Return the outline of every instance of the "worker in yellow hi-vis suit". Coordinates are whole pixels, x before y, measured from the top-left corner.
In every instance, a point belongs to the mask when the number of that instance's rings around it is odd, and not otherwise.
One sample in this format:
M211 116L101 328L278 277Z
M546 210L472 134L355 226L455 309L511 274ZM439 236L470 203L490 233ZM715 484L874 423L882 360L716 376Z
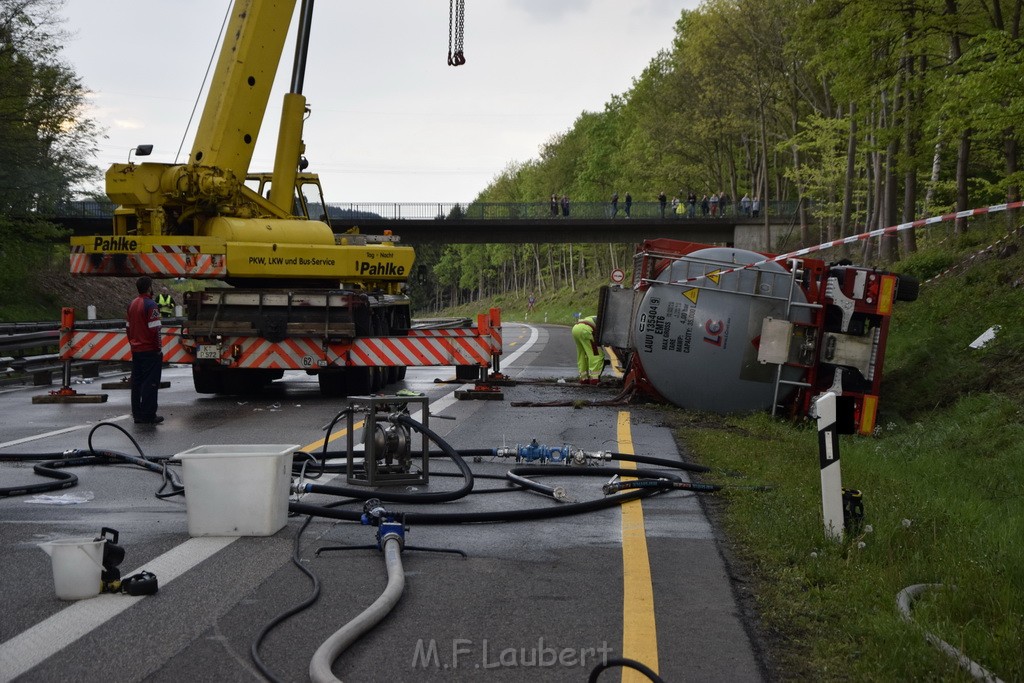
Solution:
M596 316L590 316L582 319L572 327L572 335L577 349L577 363L580 382L584 384L597 384L599 376L604 366L604 356L596 340Z

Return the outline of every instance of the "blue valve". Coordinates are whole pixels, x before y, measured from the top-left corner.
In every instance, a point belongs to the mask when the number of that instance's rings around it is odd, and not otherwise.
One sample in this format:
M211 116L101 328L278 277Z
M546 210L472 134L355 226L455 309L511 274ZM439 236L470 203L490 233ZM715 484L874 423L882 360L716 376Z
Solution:
M514 456L518 464L523 462L530 463L539 462L564 463L571 453L573 447L567 444L560 445L541 445L536 438L525 445L519 443L512 449L495 449L495 455L505 457Z
M402 513L396 513L386 510L379 499L369 499L364 504L363 512L360 518L361 525L371 525L377 527L376 536L378 547L383 550L384 540L391 535L397 537L401 545L404 545L405 524Z

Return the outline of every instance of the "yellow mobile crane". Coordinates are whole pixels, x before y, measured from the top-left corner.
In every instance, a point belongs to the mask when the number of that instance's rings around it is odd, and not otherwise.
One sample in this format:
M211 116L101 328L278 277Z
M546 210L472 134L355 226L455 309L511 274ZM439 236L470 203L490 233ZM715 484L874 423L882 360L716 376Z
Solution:
M314 0L302 0L290 90L284 97L273 174L249 174L249 168L297 0L235 0L189 160L183 164L133 162L113 164L106 174L106 191L116 208L112 235L71 238L72 274L217 279L232 285L187 294L187 324L165 334L165 362L192 363L195 388L201 393L246 393L280 377L285 369L304 369L319 376L321 391L329 395L364 394L403 376L405 365L487 365L497 344L488 341L484 359L474 350L467 356L412 348L411 314L404 286L414 261L414 251L386 232L383 236L360 235L356 230L335 234L325 213L314 221L309 215L311 202L327 210L317 176L305 171L303 123L309 110L302 90ZM116 358L99 355L95 344L82 339L61 349L65 358ZM137 157L151 153L152 145L133 150ZM493 311L486 328L498 319Z

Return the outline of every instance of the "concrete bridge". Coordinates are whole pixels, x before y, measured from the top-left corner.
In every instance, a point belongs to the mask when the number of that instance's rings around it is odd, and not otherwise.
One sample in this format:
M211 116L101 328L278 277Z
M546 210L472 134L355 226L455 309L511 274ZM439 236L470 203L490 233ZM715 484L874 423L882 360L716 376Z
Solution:
M628 217L621 202L615 216L608 202L571 204L568 215L552 213L548 203L329 203L325 207L319 204L310 205L310 215L326 217L337 233L356 226L365 234L378 234L390 229L404 244L531 243L637 243L644 240L664 237L704 243L726 244L753 250L769 250L764 238L767 224L775 237L795 222L796 202L769 202L756 217L738 210L738 206L729 204L723 215L703 216L698 208L696 217L673 214L668 206L663 216L658 202L633 202ZM86 200L66 203L52 219L78 235L109 235L114 206L107 202Z

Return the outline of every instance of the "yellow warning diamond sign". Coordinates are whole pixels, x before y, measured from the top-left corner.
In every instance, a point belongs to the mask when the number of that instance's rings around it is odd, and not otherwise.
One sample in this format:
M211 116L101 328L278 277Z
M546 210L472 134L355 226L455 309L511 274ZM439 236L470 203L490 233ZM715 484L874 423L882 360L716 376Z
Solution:
M689 300L694 304L697 304L700 289L696 288L692 288L687 290L683 291L683 296Z
M707 278L718 286L721 275L721 271L714 271L706 275Z

